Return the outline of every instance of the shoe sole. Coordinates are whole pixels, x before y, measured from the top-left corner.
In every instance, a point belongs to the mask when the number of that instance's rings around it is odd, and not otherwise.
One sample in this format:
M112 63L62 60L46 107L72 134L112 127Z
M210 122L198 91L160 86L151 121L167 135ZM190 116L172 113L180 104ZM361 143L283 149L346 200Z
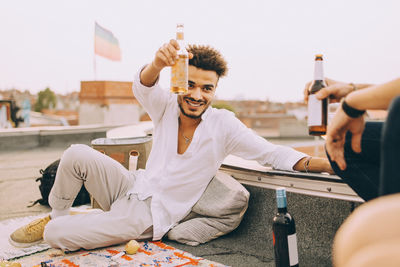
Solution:
M29 243L20 243L15 241L11 239L11 237L8 238L9 243L15 247L20 248L25 248L40 244L41 243L45 240L41 239L41 240Z

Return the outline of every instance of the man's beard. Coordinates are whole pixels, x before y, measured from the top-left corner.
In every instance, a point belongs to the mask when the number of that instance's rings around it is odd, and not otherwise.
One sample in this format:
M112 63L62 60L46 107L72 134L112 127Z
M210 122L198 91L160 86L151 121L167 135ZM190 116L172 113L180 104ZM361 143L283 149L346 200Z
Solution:
M181 101L178 101L178 105L182 114L186 116L187 117L194 119L199 119L207 109L209 106L209 104L206 104L204 110L198 115L187 114L184 110L182 106L183 101L185 101L182 97Z

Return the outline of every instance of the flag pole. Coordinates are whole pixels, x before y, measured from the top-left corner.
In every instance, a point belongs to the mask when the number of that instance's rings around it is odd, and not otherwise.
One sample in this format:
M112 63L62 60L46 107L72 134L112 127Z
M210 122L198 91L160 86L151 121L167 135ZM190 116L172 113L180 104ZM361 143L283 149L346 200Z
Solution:
M94 45L93 62L94 76L94 80L97 80L96 65L96 20L95 22L94 37Z
M94 80L97 80L96 67L96 56L94 52L93 62L94 74Z

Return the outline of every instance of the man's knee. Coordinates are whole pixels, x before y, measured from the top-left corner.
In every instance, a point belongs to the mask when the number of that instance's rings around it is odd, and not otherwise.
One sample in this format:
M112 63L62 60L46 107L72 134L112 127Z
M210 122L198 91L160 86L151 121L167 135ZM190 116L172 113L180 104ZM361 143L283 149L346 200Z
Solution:
M391 103L389 108L389 112L393 112L397 114L399 114L400 112L400 96L398 96L394 98Z
M85 159L92 158L88 155L93 152L93 149L86 145L82 144L74 144L64 151L62 158L63 164L72 164L72 163L77 161L81 162L85 160Z
M398 137L400 133L400 96L398 96L392 101L390 106L388 115L385 124L383 132L382 145L382 152L384 153L388 151L394 151L394 147L399 144L399 139Z

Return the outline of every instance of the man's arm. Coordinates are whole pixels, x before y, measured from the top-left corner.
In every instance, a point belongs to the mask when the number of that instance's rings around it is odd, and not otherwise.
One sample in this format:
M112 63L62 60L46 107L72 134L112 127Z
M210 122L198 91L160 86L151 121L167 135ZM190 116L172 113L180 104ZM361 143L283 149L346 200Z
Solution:
M400 94L400 78L395 80L379 85L372 86L360 91L356 91L349 94L346 98L346 103L352 107L359 110L376 109L387 109L389 106L393 98Z
M310 161L305 165L305 161L310 157L306 154L287 146L277 145L271 143L258 135L252 130L239 121L234 115L224 117L224 121L221 121L222 127L226 133L225 144L226 155L232 154L248 160L256 160L259 164L263 165L267 164L276 169L292 171L306 171L305 166L309 172L324 172L333 173L333 172L327 159L312 157Z
M176 40L171 39L169 43L164 44L161 48L157 50L156 54L152 62L143 69L140 75L140 80L143 85L150 87L154 85L162 69L168 66L174 66L177 55L177 51L179 50L179 46Z
M140 82L145 86L149 87L153 86L156 82L159 75L162 69L157 69L159 68L154 67L153 61L145 67L140 74Z

